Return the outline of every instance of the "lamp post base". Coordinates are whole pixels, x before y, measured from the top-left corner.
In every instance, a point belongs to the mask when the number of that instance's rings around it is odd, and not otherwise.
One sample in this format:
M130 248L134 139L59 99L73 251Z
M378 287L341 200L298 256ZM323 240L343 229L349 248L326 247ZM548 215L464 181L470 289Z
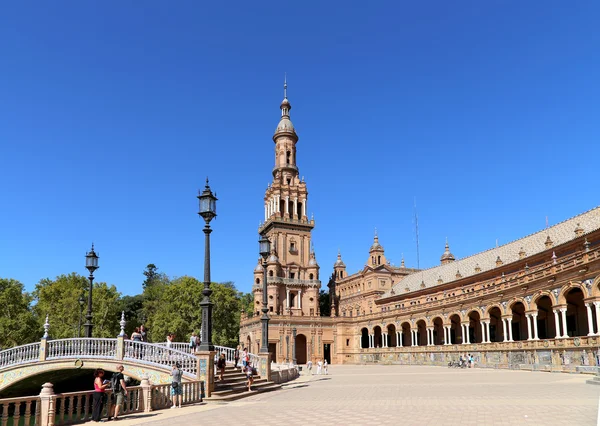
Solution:
M267 379L267 381L271 381L271 355L268 351L266 352L260 352L258 355L260 359L259 373L261 377Z

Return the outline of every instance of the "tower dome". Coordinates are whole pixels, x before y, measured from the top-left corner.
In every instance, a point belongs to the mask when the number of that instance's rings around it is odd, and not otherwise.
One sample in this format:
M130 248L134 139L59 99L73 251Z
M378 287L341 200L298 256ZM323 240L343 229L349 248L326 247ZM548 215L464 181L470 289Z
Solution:
M342 260L341 255L341 253L338 249L338 253L336 262L334 264L334 268L340 267L345 268L346 266Z
M274 134L273 139L275 142L278 137L286 135L291 137L296 140L298 139L296 134L295 129L290 119L290 115L291 105L287 97L287 82L285 79L284 84L284 98L280 106L281 111L281 115L282 115Z
M449 247L448 241L446 239L445 250L441 258L441 263L442 265L456 261L454 255L450 252Z

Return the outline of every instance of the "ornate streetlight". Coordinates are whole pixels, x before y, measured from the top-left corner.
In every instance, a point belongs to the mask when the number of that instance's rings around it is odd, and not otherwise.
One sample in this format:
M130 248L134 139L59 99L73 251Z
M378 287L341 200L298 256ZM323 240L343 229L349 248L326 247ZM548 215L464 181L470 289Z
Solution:
M267 258L270 252L270 243L269 239L262 235L259 244L259 252L263 259L263 295L262 312L263 314L261 318L262 332L260 353L269 353L268 344L268 323L269 321L267 301Z
M78 300L78 301L80 308L80 312L78 330L78 338L82 337L81 336L81 331L82 321L83 311L85 304L85 299L83 294L81 294Z
M213 303L209 300L212 293L210 286L211 281L210 274L210 234L212 231L209 224L211 220L217 216L216 211L216 193L213 195L208 183L208 178L203 192L198 195L199 203L199 210L198 214L205 220L205 226L203 230L205 234L204 282L204 288L202 292L204 298L200 304L202 309L202 319L200 351L214 351L214 347L212 343L212 309Z
M86 316L85 333L85 337L92 338L92 330L93 326L92 321L92 299L93 281L94 277L93 272L99 268L98 263L99 255L98 257L94 250L94 246L92 243L92 247L90 252L86 253L86 267L90 273L89 277L90 287L88 297L88 308Z

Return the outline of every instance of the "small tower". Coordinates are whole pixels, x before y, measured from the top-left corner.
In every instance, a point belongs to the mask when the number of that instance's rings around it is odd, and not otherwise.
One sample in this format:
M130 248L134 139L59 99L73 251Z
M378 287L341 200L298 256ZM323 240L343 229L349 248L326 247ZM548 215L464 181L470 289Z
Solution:
M384 250L383 246L380 245L378 238L377 230L375 229L374 241L369 251L370 257L368 263L373 268L383 265L387 264L385 257Z
M453 255L450 251L448 241L446 238L445 250L442 256L441 257L441 264L444 265L455 261L455 257Z
M310 256L307 268L308 279L310 280L314 280L318 279L319 273L319 266L316 260L316 258L314 250L314 246L311 246L311 249Z
M347 277L346 268L346 266L342 260L341 256L341 252L338 250L337 260L334 264L334 274L336 279L341 279Z
M262 286L264 270L262 266L262 259L259 257L257 265L254 270L254 282L252 290L254 295L254 300L253 311L255 314L260 311L260 309L262 302Z

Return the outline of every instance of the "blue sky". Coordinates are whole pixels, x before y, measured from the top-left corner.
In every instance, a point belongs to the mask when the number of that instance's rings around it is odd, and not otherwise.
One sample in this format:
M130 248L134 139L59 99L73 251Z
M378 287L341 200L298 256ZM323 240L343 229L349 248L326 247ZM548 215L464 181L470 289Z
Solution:
M3 5L0 15L0 165L0 276L20 279L30 291L39 279L74 271L84 274L84 255L93 240L101 257L96 279L114 284L125 294L140 293L143 267L152 262L170 276L203 275L203 235L195 198L207 175L219 196L218 217L212 224L212 278L216 281L234 281L239 289L249 292L257 254L257 227L264 214L263 197L273 166L273 133L279 119L283 74L287 71L292 118L298 133L298 164L309 188L308 208L317 221L313 239L323 281L329 275L339 247L350 272L358 271L366 261L375 226L389 259L398 265L403 253L408 266L417 266L413 203L418 205L421 267L437 266L447 236L455 257L463 257L542 229L547 215L551 225L599 205L597 161L600 151L600 59L599 4L595 2L438 1L424 2L227 2L99 2L59 1L35 3L11 2Z

